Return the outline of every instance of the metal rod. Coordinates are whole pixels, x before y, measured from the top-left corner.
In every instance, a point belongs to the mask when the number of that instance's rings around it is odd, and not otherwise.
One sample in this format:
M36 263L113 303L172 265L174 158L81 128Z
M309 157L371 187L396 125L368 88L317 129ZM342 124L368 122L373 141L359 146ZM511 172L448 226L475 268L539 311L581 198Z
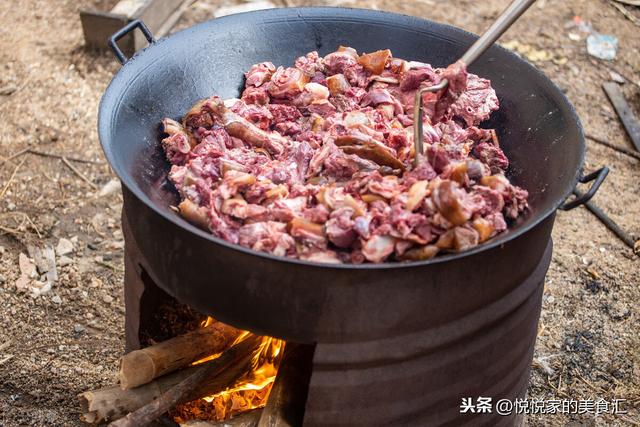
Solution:
M423 94L429 92L436 92L442 90L448 85L448 79L443 79L437 84L426 88L418 89L415 94L414 105L414 166L418 166L420 157L424 154L423 138L424 140L423 131L424 133L422 120L423 112ZM416 127L416 118L418 118L418 123Z
M470 65L480 56L536 1L537 0L514 0L498 18L482 35L466 52L460 59L466 66ZM416 90L414 102L414 166L418 165L421 157L424 153L423 138L424 133L423 128L423 105L422 94L429 92L436 92L445 88L448 84L448 80L444 79L436 85Z
M609 142L603 139L589 134L585 134L586 138L602 145L612 149L618 152L634 158L640 161L640 152L634 151Z
M514 0L496 20L467 51L460 60L469 66L497 40L536 0Z
M635 252L638 250L638 245L637 241L614 221L592 201L589 201L584 204L587 209L598 218L598 220L617 236L619 239ZM577 190L573 190L576 197L581 197L583 193Z

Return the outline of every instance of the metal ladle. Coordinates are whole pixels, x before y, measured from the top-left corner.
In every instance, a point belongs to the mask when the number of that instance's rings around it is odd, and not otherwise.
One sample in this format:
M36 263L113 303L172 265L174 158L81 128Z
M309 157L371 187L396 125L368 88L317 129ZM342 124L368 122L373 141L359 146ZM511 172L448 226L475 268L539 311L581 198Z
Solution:
M498 18L467 51L460 59L466 66L470 65L496 41L536 0L515 0L509 6ZM428 87L419 89L416 91L414 103L414 146L415 150L414 159L414 166L418 165L420 157L424 154L424 149L423 140L424 136L423 125L423 94L428 93L437 92L447 87L449 83L447 79L442 79L438 84Z

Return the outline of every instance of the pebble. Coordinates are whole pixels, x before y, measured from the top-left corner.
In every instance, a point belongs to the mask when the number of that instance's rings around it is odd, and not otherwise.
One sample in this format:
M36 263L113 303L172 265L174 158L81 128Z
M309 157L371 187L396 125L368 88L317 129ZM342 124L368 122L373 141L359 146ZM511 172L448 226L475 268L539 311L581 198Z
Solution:
M108 304L112 303L114 299L110 295L106 294L102 297L103 302L107 303Z
M6 282L6 277L2 274L0 274L0 284L2 284Z
M80 333L84 331L85 331L85 327L83 325L79 324L75 324L74 326L74 330L76 333Z
M73 261L72 259L64 255L60 257L58 261L58 265L62 267L69 265L73 263Z
M120 181L116 179L112 179L103 186L100 190L98 194L99 197L104 197L116 192L117 191L121 188Z
M626 81L626 80L623 76L616 72L610 70L609 73L612 80L613 81L620 84L624 84Z
M62 256L67 255L73 252L74 248L74 247L73 243L69 240L65 238L60 238L58 244L55 249L58 256Z
M62 300L60 296L56 295L54 295L51 300L53 303L58 305L62 304Z

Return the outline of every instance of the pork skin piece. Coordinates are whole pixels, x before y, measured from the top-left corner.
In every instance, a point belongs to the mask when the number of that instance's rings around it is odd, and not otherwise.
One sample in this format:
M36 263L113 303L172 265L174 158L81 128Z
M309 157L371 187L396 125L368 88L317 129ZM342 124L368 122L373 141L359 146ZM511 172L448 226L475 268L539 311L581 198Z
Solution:
M278 134L268 132L261 129L232 111L226 107L223 101L218 96L213 96L204 103L202 108L210 112L212 116L218 124L222 125L229 135L240 139L252 146L258 148L264 148L270 153L275 155L283 153L286 142L286 139Z
M382 166L388 166L394 169L404 170L405 166L395 155L392 149L371 137L360 132L353 132L348 134L336 137L335 142L338 147L348 154L355 154L362 158L370 160Z
M188 199L184 199L178 206L179 212L181 216L194 225L202 229L202 230L209 231L209 222L207 216L207 210L205 207L201 207L196 204Z

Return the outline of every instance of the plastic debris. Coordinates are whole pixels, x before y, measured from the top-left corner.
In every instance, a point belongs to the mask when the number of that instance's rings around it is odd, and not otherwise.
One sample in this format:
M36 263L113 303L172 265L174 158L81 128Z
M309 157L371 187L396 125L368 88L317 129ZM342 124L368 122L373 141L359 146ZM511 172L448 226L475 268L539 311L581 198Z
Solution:
M583 20L580 16L576 15L569 21L565 24L565 28L568 29L575 30L580 32L589 34L593 32L593 28L590 22Z
M587 37L587 52L592 56L604 60L614 60L616 56L618 44L618 40L615 36L600 34L592 34Z

